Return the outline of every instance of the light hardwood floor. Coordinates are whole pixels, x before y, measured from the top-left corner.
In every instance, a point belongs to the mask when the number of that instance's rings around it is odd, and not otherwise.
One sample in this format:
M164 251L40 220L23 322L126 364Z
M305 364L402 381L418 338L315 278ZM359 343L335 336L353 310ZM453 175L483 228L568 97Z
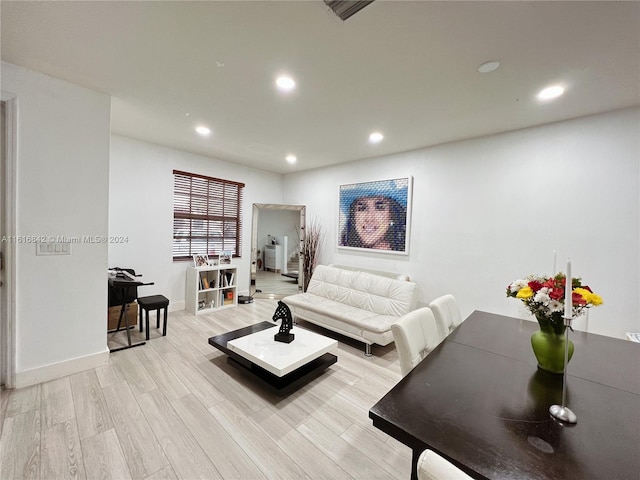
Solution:
M265 294L288 295L299 293L299 289L296 280L286 277L279 273L264 270L256 272L256 288ZM261 298L259 294L257 298ZM268 298L263 296L262 298Z
M168 335L163 338L152 320L151 340L144 346L112 353L108 365L34 386L0 393L0 480L9 479L197 479L407 479L410 475L411 450L373 427L367 410L401 379L395 347L374 347L372 357L364 357L362 344L339 335L338 361L316 380L284 399L268 393L226 363L226 356L208 344L208 337L271 318L277 301L258 298L254 303L195 317L182 311L169 314ZM303 322L300 326L335 336Z

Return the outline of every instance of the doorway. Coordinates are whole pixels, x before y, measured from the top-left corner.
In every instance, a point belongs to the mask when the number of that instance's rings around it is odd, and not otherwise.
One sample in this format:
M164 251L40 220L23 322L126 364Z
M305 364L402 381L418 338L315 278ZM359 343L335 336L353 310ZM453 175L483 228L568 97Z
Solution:
M251 264L251 282L250 295L259 298L281 298L287 295L298 293L302 287L302 258L300 254L304 231L306 206L300 205L264 204L253 204Z
M16 130L16 114L17 108L16 99L3 94L0 103L0 382L1 388L13 388L15 381L15 294L14 290L15 280L15 242L9 241L14 238L15 228L15 200L14 177Z

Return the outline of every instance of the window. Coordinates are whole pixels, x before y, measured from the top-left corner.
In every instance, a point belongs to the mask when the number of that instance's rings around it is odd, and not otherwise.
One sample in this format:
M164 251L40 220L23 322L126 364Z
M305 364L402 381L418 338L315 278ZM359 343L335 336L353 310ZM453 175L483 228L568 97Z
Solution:
M174 170L174 207L173 260L191 260L194 254L218 255L225 251L231 252L234 257L241 257L242 199L244 184L180 171Z

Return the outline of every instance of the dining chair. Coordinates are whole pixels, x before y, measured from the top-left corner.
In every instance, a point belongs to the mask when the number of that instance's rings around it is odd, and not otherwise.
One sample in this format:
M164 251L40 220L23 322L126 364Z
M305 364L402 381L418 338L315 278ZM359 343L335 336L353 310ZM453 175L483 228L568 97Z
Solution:
M429 308L432 310L439 327L441 335L444 337L448 336L450 333L462 323L463 319L454 295L448 294L437 298L429 304Z
M399 358L402 375L405 376L437 346L441 342L444 337L440 335L438 327L433 313L429 307L422 307L406 314L399 319L391 328Z
M417 462L417 476L418 480L471 480L472 477L469 476L457 467L430 449L425 449L420 455Z

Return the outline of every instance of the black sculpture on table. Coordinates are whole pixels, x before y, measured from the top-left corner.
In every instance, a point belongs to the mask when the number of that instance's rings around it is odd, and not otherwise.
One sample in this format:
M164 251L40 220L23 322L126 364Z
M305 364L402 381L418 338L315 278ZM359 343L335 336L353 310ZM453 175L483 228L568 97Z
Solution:
M294 334L289 333L293 326L293 322L291 312L288 306L281 301L278 301L278 305L272 318L275 323L280 318L282 321L279 331L274 337L275 341L286 343L291 343L294 339Z

